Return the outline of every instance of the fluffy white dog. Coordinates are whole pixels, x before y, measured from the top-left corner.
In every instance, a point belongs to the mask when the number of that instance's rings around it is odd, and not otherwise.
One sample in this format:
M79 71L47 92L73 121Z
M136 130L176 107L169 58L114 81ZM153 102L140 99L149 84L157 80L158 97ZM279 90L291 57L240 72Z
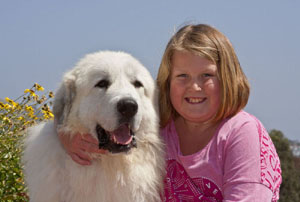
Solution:
M108 150L108 154L99 154L90 166L80 166L72 160L63 148L58 138L55 125L53 121L38 125L28 130L28 136L25 141L25 149L23 157L25 178L29 191L31 202L116 202L120 201L141 202L159 201L163 182L165 160L163 144L159 135L157 108L157 93L155 89L155 84L149 72L135 59L127 53L104 51L87 55L70 71L64 75L63 81L56 94L53 109L58 129L72 135L76 133L90 133L99 140L99 147Z

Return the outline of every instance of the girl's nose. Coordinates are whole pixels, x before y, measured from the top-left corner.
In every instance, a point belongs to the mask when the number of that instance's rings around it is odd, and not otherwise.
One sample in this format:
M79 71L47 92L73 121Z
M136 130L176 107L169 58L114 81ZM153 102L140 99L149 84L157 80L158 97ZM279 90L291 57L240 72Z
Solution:
M199 83L195 82L192 84L192 88L197 91L200 91L201 89L201 87Z

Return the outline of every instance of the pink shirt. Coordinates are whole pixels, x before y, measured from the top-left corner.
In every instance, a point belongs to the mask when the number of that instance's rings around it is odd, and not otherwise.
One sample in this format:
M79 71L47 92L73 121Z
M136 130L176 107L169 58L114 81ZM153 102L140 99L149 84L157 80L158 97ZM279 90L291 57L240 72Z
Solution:
M252 202L277 201L279 197L279 187L282 181L281 174L280 161L273 144L267 132L261 123L253 116L243 111L231 118L224 120L209 143L201 150L195 154L183 156L180 151L178 139L173 120L161 132L167 144L167 175L165 179L165 194L163 201L173 202L182 201L247 201Z

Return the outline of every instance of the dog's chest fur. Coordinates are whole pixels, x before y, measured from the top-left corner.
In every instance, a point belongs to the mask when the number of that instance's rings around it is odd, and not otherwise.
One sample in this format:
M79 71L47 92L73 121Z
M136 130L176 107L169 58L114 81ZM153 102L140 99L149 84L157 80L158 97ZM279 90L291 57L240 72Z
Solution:
M55 132L53 122L42 124L30 129L31 134L28 138L23 160L26 166L25 173L26 180L28 185L31 202L51 202L55 201L60 202L117 202L122 201L135 202L143 202L160 201L160 190L162 190L164 169L164 160L162 145L158 144L149 144L149 142L142 142L128 154L107 155L103 155L98 159L94 160L91 166L83 166L75 163L65 151L62 146Z
M103 156L99 159L93 162L92 166L82 166L78 165L70 159L66 159L64 181L62 183L69 187L64 193L62 191L62 196L63 201L77 202L87 201L91 202L106 201L159 201L157 193L158 187L162 183L160 178L156 175L151 175L160 171L156 170L153 166L151 161L147 163L143 162L130 162L138 160L132 158L129 156L112 156Z

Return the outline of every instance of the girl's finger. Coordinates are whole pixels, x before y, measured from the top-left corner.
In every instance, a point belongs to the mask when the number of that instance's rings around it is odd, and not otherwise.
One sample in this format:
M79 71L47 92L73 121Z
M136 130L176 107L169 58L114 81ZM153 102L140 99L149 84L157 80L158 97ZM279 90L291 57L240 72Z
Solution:
M98 152L99 148L99 145L97 144L92 143L84 141L80 141L82 142L78 143L81 150L82 149L83 151L90 152Z
M98 144L98 140L91 135L89 134L83 134L82 137L85 141L95 144L99 145Z
M81 165L91 165L91 159L88 159L90 158L86 155L82 154L71 153L70 155L72 159L76 162Z

